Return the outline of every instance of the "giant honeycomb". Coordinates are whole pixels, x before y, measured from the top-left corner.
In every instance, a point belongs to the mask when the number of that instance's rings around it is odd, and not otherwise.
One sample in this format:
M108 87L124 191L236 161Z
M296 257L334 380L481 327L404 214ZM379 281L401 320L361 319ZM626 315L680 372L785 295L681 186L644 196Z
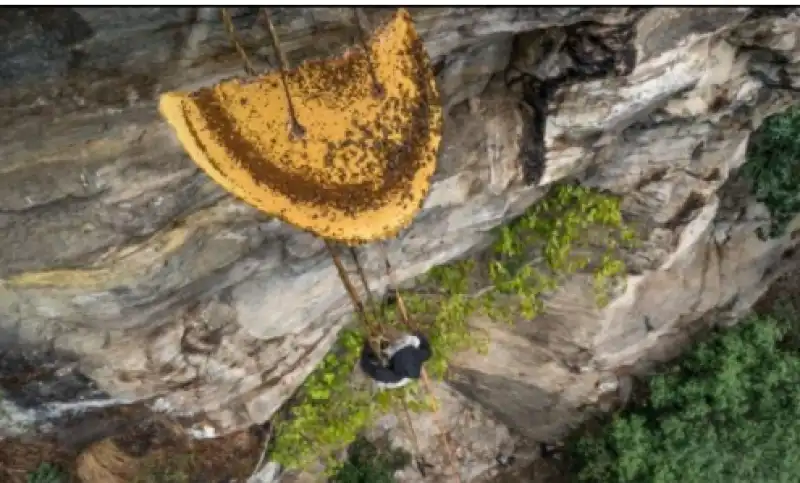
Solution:
M320 236L352 245L388 238L410 224L425 199L436 162L441 135L442 113L430 61L407 10L399 9L387 23L377 29L368 43L367 50L351 48L342 57L308 62L286 72L287 84L297 118L306 134L299 138L289 135L289 109L279 71L248 78L235 78L192 92L168 92L161 96L159 109L194 162L227 190L260 210ZM369 67L370 58L384 95L376 95Z

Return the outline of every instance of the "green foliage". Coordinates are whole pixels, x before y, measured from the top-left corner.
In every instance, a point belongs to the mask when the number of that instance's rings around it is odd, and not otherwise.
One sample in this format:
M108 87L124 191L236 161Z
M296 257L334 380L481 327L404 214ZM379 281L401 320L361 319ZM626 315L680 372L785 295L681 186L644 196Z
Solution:
M291 410L291 418L277 421L275 443L271 455L272 459L289 468L305 468L322 458L331 472L337 471L338 463L332 455L335 450L354 441L373 414L373 404L368 392L355 388L351 383L352 372L356 365L363 342L361 334L357 331L347 329L340 334L337 350L327 354L300 388L296 403Z
M331 483L395 483L394 473L410 464L411 460L410 454L400 449L393 449L383 450L373 443L360 436L349 448L349 457L342 467L331 479Z
M423 292L403 293L403 298L411 318L427 335L433 348L432 358L426 363L426 371L434 379L445 378L452 355L470 349L485 351L488 338L468 325L471 316L482 313L497 321L512 322L518 313L532 319L542 307L541 297L569 274L588 268L593 269L600 304L609 278L622 274L624 267L616 251L633 240L632 232L623 226L618 199L575 186L559 186L512 225L496 230L497 240L485 261L478 263L472 260L459 261L432 269L421 282ZM331 476L342 467L333 455L336 450L351 443L376 415L406 407L415 412L433 409L434 404L415 383L401 389L373 394L366 388L354 386L350 377L357 363L364 336L360 330L344 330L341 335L337 349L326 356L300 389L289 418L276 422L276 439L270 458L289 468L305 468L317 461L322 461ZM394 307L384 308L380 318L387 325L406 331ZM608 250L595 261L590 258L586 249L597 241ZM475 287L476 280L482 281L488 287Z
M47 462L43 462L33 471L28 474L26 479L27 483L66 483L68 480L66 475L57 467Z
M529 319L534 318L542 308L542 296L556 288L566 276L588 268L593 270L598 305L607 304L607 290L611 279L624 273L625 267L618 253L620 248L633 245L634 232L624 225L620 209L619 199L578 186L564 185L555 187L550 195L535 205L514 224L502 227L493 250L494 256L489 265L490 278L497 294L514 295L517 302L511 309ZM597 259L592 259L593 247L604 246L605 252ZM489 307L494 308L493 297L488 297Z
M342 466L336 458L335 451L355 441L360 433L377 414L402 408L403 399L409 399L408 406L411 411L419 411L427 407L421 395L417 384L411 384L401 389L374 394L367 388L354 384L351 376L359 358L364 339L360 331L346 328L340 334L336 350L327 354L300 388L289 417L275 422L276 439L270 455L271 459L289 468L308 468L316 462L324 463L328 476L335 474Z
M488 339L477 334L468 324L469 320L481 307L482 298L471 296L469 288L470 279L477 264L471 260L464 260L434 268L428 272L423 283L435 288L437 292L426 295L411 293L402 294L410 316L423 330L429 339L434 350L431 358L426 364L427 373L434 379L441 379L445 376L449 362L454 354L474 348L485 352ZM399 320L395 314L391 312L389 320ZM422 407L431 407L430 401ZM396 323L398 329L403 327Z
M769 317L752 317L741 326L700 345L689 355L666 372L649 379L650 398L648 402L616 415L601 433L585 436L572 444L576 475L580 481L609 483L636 482L670 483L679 481L711 483L796 482L800 479L800 423L800 353L783 342L793 318L782 315Z
M772 216L772 222L768 231L758 233L763 237L775 237L783 234L788 224L800 210L800 155L800 108L791 108L784 112L766 119L760 129L755 135L748 149L747 160L741 168L741 174L751 181L752 190L758 200L767 206Z
M520 316L531 320L543 309L543 297L558 286L566 277L581 270L589 269L593 272L598 306L607 303L607 290L611 280L624 274L625 267L619 256L619 249L633 245L636 236L623 222L618 198L573 185L561 185L553 188L551 192L514 222L495 230L496 240L488 254L488 259L478 263L472 260L459 261L432 269L423 283L435 291L433 295L405 294L405 299L414 318L422 324L436 352L426 366L432 378L441 379L446 375L448 362L454 354L469 349L486 350L488 338L467 324L471 316L485 314L496 322L512 323ZM484 280L489 286L475 288L470 285L475 280ZM604 251L592 259L597 247L603 247Z

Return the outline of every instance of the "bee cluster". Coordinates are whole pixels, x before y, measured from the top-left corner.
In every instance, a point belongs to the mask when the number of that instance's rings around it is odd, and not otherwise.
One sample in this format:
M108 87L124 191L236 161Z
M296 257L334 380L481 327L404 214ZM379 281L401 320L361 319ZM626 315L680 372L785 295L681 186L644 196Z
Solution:
M292 70L282 69L281 73L230 79L189 94L194 114L183 103L183 117L193 141L215 170L248 197L263 199L263 193L248 193L236 177L247 176L267 194L288 200L292 206L273 214L291 223L295 220L290 211L313 207L305 216L313 221L313 231L341 241L347 240L346 226L338 227L343 216L355 221L361 214L383 210L407 219L422 206L436 161L442 122L438 91L424 44L412 29L410 15L402 9L371 45L349 50L339 59L310 61ZM302 126L302 135L293 137L285 122L284 109L288 111L291 125ZM384 236L392 236L399 228L395 220L388 219L382 229ZM208 143L223 149L227 159L215 159L210 153ZM284 97L286 106L275 104ZM191 121L198 118L203 119L202 125ZM366 241L350 240L355 244Z

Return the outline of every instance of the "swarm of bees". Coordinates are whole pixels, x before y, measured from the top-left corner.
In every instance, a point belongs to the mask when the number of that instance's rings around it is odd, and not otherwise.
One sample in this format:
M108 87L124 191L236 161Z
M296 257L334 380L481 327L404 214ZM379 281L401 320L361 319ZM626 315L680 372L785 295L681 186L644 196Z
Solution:
M267 20L281 66L280 71L232 79L192 92L169 92L162 95L159 108L192 160L225 189L262 211L329 240L354 245L392 237L411 222L424 201L436 163L442 128L442 112L429 57L407 11L401 8L359 48L352 48L341 57L305 63L289 70L268 16ZM252 65L246 61L247 71L252 71Z

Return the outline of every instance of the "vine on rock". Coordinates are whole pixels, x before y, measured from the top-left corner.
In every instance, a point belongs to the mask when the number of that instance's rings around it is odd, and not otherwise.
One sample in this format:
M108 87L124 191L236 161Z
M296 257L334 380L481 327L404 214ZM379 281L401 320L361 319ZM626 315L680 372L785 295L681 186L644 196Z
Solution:
M633 244L634 232L624 225L618 198L573 185L558 186L514 222L496 230L496 240L484 259L458 261L432 269L424 276L419 289L402 294L410 315L429 337L434 355L425 365L432 379L444 379L453 354L472 349L485 353L489 337L468 325L470 318L481 313L498 322L512 323L519 318L532 319L543 309L543 296L556 288L568 275L584 270L592 270L598 305L605 305L610 281L624 274L625 267L620 258L620 250ZM336 453L356 439L364 428L379 414L402 409L404 401L412 412L432 409L432 401L426 400L417 383L398 390L373 393L370 389L354 382L352 377L365 336L359 329L345 329L341 333L337 349L328 354L300 388L289 418L277 422L275 443L270 458L288 468L307 468L321 461L330 476L342 467ZM385 324L404 330L394 308L384 307ZM599 245L604 247L597 256Z

